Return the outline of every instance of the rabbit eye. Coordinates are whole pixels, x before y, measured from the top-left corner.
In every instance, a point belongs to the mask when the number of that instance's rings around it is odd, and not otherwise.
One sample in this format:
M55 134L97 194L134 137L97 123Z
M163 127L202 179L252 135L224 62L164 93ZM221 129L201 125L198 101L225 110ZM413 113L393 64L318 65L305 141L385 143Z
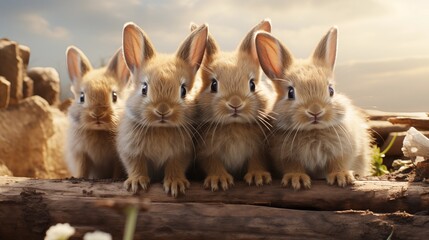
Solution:
M142 95L145 96L147 95L148 87L146 82L143 82L142 87Z
M293 87L291 86L289 86L288 89L288 99L295 99L295 91Z
M186 93L187 93L185 86L185 84L182 84L181 87L181 97L184 98L186 97Z
M255 88L256 88L253 77L251 80L250 78L249 84L250 90L251 92L255 92Z
M334 90L332 86L329 86L329 91L330 97L333 97L334 93Z
M80 103L84 103L85 101L85 96L84 92L81 92L80 95Z
M117 95L116 91L113 91L112 94L112 100L115 104L117 101Z
M213 93L218 91L218 84L217 80L213 78L211 84L211 92L213 92Z

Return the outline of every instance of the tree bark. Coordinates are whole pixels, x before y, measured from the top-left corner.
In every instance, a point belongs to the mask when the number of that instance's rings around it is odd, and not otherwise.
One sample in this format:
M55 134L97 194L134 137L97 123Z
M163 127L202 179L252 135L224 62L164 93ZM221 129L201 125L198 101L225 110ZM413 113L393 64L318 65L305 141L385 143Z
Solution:
M215 192L204 190L200 182L193 182L186 195L175 199L166 195L160 183L153 184L148 191L134 196L123 189L122 182L102 181L85 181L78 179L54 180L41 180L24 178L0 177L0 239L42 239L48 227L57 223L68 222L77 229L76 237L82 236L85 232L99 230L111 233L114 239L121 239L125 220L124 215L114 209L100 206L100 201L149 198L151 202L148 212L143 212L139 215L135 239L285 239L300 239L304 238L325 239L333 238L346 239L386 239L393 232L393 239L424 239L429 232L429 185L421 183L378 181L358 181L352 186L344 188L329 186L323 181L314 181L311 190L297 192L280 187L280 183L276 181L271 185L261 187L247 186L239 181L231 190ZM397 213L404 210L409 213Z

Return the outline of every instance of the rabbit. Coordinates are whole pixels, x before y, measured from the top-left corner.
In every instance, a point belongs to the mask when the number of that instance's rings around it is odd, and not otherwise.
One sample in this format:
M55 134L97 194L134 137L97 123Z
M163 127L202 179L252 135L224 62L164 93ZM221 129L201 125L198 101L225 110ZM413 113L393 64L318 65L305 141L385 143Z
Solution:
M66 149L66 161L70 171L74 177L82 178L120 178L125 177L125 172L121 164L115 141L117 130L118 121L123 112L126 96L127 98L128 81L130 74L122 56L122 52L119 48L106 67L94 69L88 59L82 51L74 46L69 46L66 52L68 72L72 85L71 90L74 96L74 100L68 110L68 115L70 122L70 127L67 132Z
M362 176L368 174L370 161L370 144L372 139L369 133L367 123L364 114L354 106L349 98L335 91L334 72L337 50L337 27L332 27L319 43L311 57L306 60L295 59L288 49L279 41L269 33L263 32L257 32L255 39L256 50L261 67L266 75L272 80L277 96L273 109L272 131L269 138L269 150L275 168L282 176L281 184L285 187L290 186L295 190L311 188L311 178L325 178L328 184L344 187L354 181L353 173Z
M163 178L163 185L166 192L174 197L185 193L185 189L189 188L190 184L185 175L188 168L194 157L194 147L192 137L195 133L193 126L193 120L195 112L193 95L188 94L192 89L195 77L204 55L207 40L208 26L203 25L190 34L179 47L176 54L166 55L157 53L152 43L144 31L134 23L126 23L123 30L123 52L126 63L132 75L134 88L126 103L126 113L119 123L118 146L120 156L128 174L128 178L124 183L125 187L135 193L139 190L139 184L143 190L147 189L151 179Z
M209 34L207 46L201 73L201 88L196 98L197 107L199 136L197 136L197 163L206 175L204 182L204 188L216 191L220 188L225 191L234 184L234 178L243 177L249 185L254 184L258 186L271 183L271 177L264 152L264 139L269 127L266 119L269 105L264 85L261 81L261 72L253 42L254 34L257 30L271 31L271 21L267 19L257 24L243 39L235 52L228 53L220 51L215 39ZM196 27L191 26L191 30Z

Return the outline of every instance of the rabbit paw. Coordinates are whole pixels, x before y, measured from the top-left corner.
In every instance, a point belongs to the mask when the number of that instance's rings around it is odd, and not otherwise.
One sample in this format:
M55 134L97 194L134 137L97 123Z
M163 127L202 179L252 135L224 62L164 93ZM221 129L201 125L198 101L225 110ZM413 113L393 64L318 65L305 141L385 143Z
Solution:
M133 193L137 193L140 184L143 190L147 190L147 189L149 185L150 181L149 177L145 176L138 176L136 177L128 177L128 178L124 183L124 185L127 190L131 190Z
M206 177L204 182L204 186L207 190L209 188L213 191L217 191L218 189L218 183L222 188L223 190L227 190L228 188L234 184L233 179L233 177L229 174L225 172L226 173L215 175L210 175Z
M190 187L190 182L184 177L165 177L163 183L164 189L167 194L172 193L170 194L174 197L177 197L179 193L185 194L185 190Z
M287 187L289 183L291 183L290 184L294 190L298 190L302 188L309 189L310 189L311 185L311 180L309 176L307 174L303 173L288 173L283 175L282 181L281 183L283 187Z
M265 183L266 184L270 184L272 180L271 175L269 172L261 170L253 170L255 171L250 171L244 176L244 180L250 185L254 182L256 186L261 186Z
M328 184L333 185L334 185L336 181L339 187L344 187L350 184L355 180L353 175L349 172L351 171L340 171L338 172L332 172L327 175L326 179Z

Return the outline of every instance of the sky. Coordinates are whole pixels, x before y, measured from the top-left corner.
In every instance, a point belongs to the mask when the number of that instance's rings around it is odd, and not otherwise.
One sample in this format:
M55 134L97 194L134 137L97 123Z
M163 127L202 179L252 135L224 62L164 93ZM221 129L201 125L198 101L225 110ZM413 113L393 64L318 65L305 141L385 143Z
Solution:
M58 0L1 0L0 5L0 37L6 37L31 48L30 67L54 67L60 73L62 97L71 96L70 83L67 72L65 53L67 46L74 45L78 47L88 56L95 68L108 61L121 44L122 30L124 23L131 21L139 25L148 35L158 52L173 53L188 34L190 22L207 23L210 31L219 44L222 50L233 51L247 32L256 24L266 17L272 19L272 33L298 58L307 58L330 27L336 25L339 29L339 39L337 56L336 77L337 91L345 94L351 98L355 104L363 108L387 111L422 111L429 112L429 19L427 12L429 1L421 0L406 1L402 0L301 0L297 1L271 0L216 0L212 1L190 0L175 1L161 0L76 0L72 1Z

